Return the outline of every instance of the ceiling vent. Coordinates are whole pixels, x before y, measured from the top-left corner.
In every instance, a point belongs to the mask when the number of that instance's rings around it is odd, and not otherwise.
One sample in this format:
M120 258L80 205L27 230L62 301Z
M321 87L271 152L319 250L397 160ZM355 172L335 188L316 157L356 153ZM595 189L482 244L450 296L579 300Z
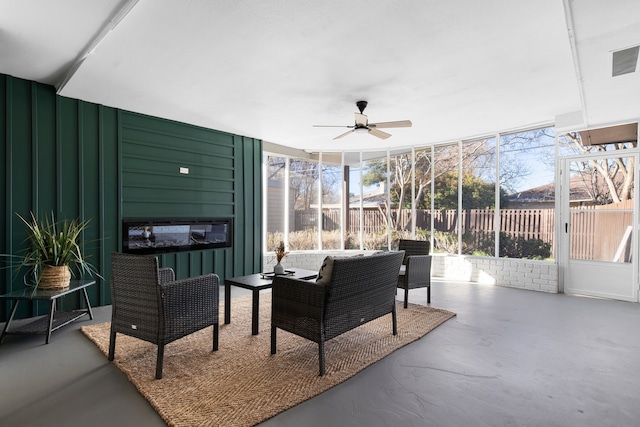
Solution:
M613 77L626 74L636 72L640 46L636 46L629 48L613 52L612 61L612 75Z

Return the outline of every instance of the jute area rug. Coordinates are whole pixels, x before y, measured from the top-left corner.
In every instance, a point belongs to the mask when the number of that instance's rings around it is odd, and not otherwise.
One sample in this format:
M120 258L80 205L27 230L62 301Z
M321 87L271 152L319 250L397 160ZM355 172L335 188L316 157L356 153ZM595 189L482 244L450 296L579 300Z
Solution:
M401 347L418 339L456 314L448 311L411 304L407 310L398 302L398 336L392 336L391 316L387 315L326 342L326 374L322 377L318 376L318 344L278 329L276 355L270 355L270 323L271 295L264 295L260 302L260 327L258 336L251 336L251 296L232 299L232 322L220 326L219 351L211 352L212 329L208 328L176 341L165 347L163 379L155 380L156 346L118 333L114 362L170 426L249 426L257 424L342 382ZM82 332L97 345L106 356L108 350L110 323L82 326ZM221 304L221 320L224 311Z

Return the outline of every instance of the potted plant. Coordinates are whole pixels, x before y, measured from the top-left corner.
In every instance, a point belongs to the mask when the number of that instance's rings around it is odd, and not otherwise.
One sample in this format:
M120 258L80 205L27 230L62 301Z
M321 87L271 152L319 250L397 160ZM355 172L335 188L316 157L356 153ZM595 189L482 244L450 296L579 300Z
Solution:
M277 263L274 267L274 273L277 274L284 274L285 271L283 265L281 264L281 260L289 253L285 251L285 246L283 241L280 241L278 245L275 250L275 252Z
M84 257L80 244L81 233L87 228L90 220L82 221L78 219L70 220L56 221L52 211L51 218L47 216L39 222L31 212L29 221L17 214L26 226L28 247L25 249L18 267L25 267L29 269L27 275L32 276L34 285L41 289L63 289L69 286L71 277L76 270L80 275L85 274L100 276L94 266Z

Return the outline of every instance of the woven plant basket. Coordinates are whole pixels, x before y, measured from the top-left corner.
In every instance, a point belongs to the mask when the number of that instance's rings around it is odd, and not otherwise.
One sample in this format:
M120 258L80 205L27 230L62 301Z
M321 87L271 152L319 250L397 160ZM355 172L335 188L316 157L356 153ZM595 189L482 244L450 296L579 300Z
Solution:
M70 286L71 272L68 266L58 266L44 265L42 267L40 279L38 285L38 289L49 290L65 289Z

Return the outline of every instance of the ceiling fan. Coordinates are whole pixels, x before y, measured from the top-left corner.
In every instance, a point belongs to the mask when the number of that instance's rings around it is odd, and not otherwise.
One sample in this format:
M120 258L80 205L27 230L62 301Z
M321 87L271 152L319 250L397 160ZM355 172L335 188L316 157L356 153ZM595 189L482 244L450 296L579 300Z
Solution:
M390 128L411 127L413 123L409 120L373 123L368 123L367 115L364 115L363 112L367 105L367 101L357 101L356 104L360 112L360 113L355 112L355 124L351 126L316 125L313 127L344 127L352 129L332 139L339 139L353 132L362 133L368 133L382 139L387 139L392 135L378 129L383 128Z

